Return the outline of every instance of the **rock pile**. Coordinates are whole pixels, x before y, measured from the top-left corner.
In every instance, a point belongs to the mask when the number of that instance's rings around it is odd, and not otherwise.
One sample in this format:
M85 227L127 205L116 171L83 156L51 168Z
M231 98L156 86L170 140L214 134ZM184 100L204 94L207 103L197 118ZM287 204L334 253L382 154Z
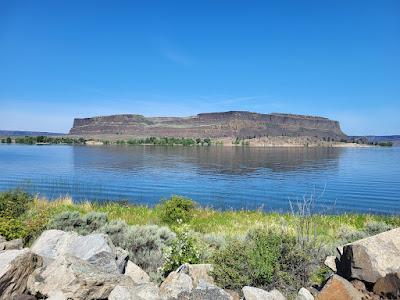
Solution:
M113 245L108 236L103 234L93 234L82 236L76 233L57 230L46 230L35 242L31 248L22 248L22 240L7 241L0 239L0 299L27 300L43 299L56 300L78 299L143 300L237 300L241 299L238 293L218 287L209 273L213 267L209 264L183 265L169 275L159 287L152 282L148 274L130 260L126 251ZM400 228L380 234L339 247L337 257L327 258L326 263L334 272L322 287L309 289L301 288L295 300L400 299ZM285 300L285 296L278 289L269 291L248 286L242 288L243 300Z
M400 227L392 230L375 235L337 248L337 257L327 257L325 263L335 274L330 277L320 292L316 295L316 299L320 300L339 299L400 299Z

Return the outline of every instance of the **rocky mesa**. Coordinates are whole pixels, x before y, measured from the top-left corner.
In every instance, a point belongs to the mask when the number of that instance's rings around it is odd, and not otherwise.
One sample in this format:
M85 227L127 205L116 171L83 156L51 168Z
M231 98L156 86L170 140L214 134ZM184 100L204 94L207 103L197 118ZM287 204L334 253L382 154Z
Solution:
M321 138L328 138L336 140L345 139L347 136L342 132L339 122L322 117L312 116L276 113L265 114L243 111L228 111L230 112L202 113L194 116L186 117L147 117L140 115L128 114L105 116L86 118L76 118L70 131L71 135L91 136L98 135L122 135L136 137L166 137L217 138L231 137L248 138L275 136L281 136L296 137L307 136Z

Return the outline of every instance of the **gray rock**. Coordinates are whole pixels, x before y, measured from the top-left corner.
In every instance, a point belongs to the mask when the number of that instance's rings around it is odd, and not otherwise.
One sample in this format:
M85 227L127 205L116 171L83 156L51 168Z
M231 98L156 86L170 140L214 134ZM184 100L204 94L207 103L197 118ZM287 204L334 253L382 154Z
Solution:
M337 273L345 278L350 278L359 279L371 283L375 283L379 278L384 277L388 274L400 272L400 227L392 230L378 234L374 236L353 242L344 246L342 252L337 262Z
M23 247L23 240L21 239L13 239L15 240L7 241L0 241L0 251L5 250L9 250L22 249Z
M159 292L162 299L177 299L178 295L184 292L191 292L193 288L193 283L191 277L185 273L181 272L173 271L175 272L171 272L161 285Z
M132 296L130 289L128 287L124 286L117 285L111 292L108 297L108 300L145 300L141 298L140 297Z
M325 266L326 266L332 270L332 271L336 273L337 272L336 263L336 257L334 256L327 256L324 262Z
M48 265L59 256L66 255L74 256L89 262L93 265L108 273L119 273L119 270L117 262L117 251L108 236L104 234L93 234L82 236L74 232L66 232L59 230L48 230L43 232L40 236L34 243L31 248L31 251L43 257L44 265Z
M116 285L133 286L134 284L130 278L124 275L111 273L106 273L102 270L94 266L88 262L74 256L62 255L56 258L53 262L48 265L38 269L29 277L27 287L30 293L37 296L43 296L48 297L60 291L68 298L71 298L76 300L107 299L107 298Z
M132 262L128 260L127 265L125 271L125 275L130 277L136 285L137 284L141 284L148 283L150 282L150 278L149 275L138 266Z
M191 292L182 292L182 293L178 295L178 300L233 300L233 297L228 293L222 289L214 285L208 283L202 280L200 280L197 287Z
M42 259L38 256L30 251L30 250L26 248L21 250L6 250L0 252L0 299L11 299L14 297L21 295L26 291L27 281L31 273L38 267L42 266Z
M7 241L6 240L6 238L1 235L0 236L0 243Z
M314 297L309 290L303 287L299 290L299 291L296 297L296 300L314 300Z
M158 287L152 283L147 284L143 284L130 287L118 285L113 289L108 298L108 300L160 300L158 293Z
M68 300L67 296L61 291L60 292L59 290L54 292L46 299L49 300Z
M232 300L240 300L241 298L238 292L237 292L233 290L228 289L224 289L225 291L226 292L231 296Z
M213 270L211 269L213 268L211 264L192 264L188 265L188 274L192 279L193 283L193 287L196 288L201 280L208 283L212 285L214 285L214 281L212 277L208 273Z
M14 300L37 300L37 298L31 295L25 294L20 294L22 295L15 296L11 299Z
M119 273L123 274L124 273L129 259L129 252L119 247L116 247L116 258L117 266Z
M282 295L279 291L275 289L269 292L262 289L257 288L253 287L245 286L242 290L244 297L245 300L286 300L285 296Z

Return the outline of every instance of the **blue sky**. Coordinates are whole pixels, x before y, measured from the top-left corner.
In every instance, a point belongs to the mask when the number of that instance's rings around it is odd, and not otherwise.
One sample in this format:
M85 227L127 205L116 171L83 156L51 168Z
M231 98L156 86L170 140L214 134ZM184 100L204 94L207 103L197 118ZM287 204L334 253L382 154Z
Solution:
M161 115L191 115L201 112L236 110L246 110L266 113L275 112L321 115L340 121L345 132L349 134L400 134L400 1L233 1L72 1L36 1L0 0L0 129L35 130L68 132L74 118L121 113L137 113L150 116Z

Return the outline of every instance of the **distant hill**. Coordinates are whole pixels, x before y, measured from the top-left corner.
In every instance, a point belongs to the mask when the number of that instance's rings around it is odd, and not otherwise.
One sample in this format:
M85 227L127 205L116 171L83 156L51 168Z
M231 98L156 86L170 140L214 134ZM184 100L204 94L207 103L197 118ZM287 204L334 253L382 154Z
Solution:
M8 137L8 136L12 137L21 136L59 136L66 135L63 133L43 132L35 131L20 131L4 130L0 130L0 136L4 137Z
M131 114L104 116L79 119L75 119L69 134L87 136L112 135L139 137L162 137L217 138L232 137L249 138L271 136L287 136L292 137L307 136L321 138L328 138L338 140L348 138L340 129L339 122L322 117L301 115L275 113L265 114L243 111L230 111L228 112L202 113L195 116L185 117L147 117L140 115Z
M387 136L352 136L349 138L360 139L364 139L368 142L374 143L387 142L392 142L393 144L393 146L400 146L400 135L389 135Z

